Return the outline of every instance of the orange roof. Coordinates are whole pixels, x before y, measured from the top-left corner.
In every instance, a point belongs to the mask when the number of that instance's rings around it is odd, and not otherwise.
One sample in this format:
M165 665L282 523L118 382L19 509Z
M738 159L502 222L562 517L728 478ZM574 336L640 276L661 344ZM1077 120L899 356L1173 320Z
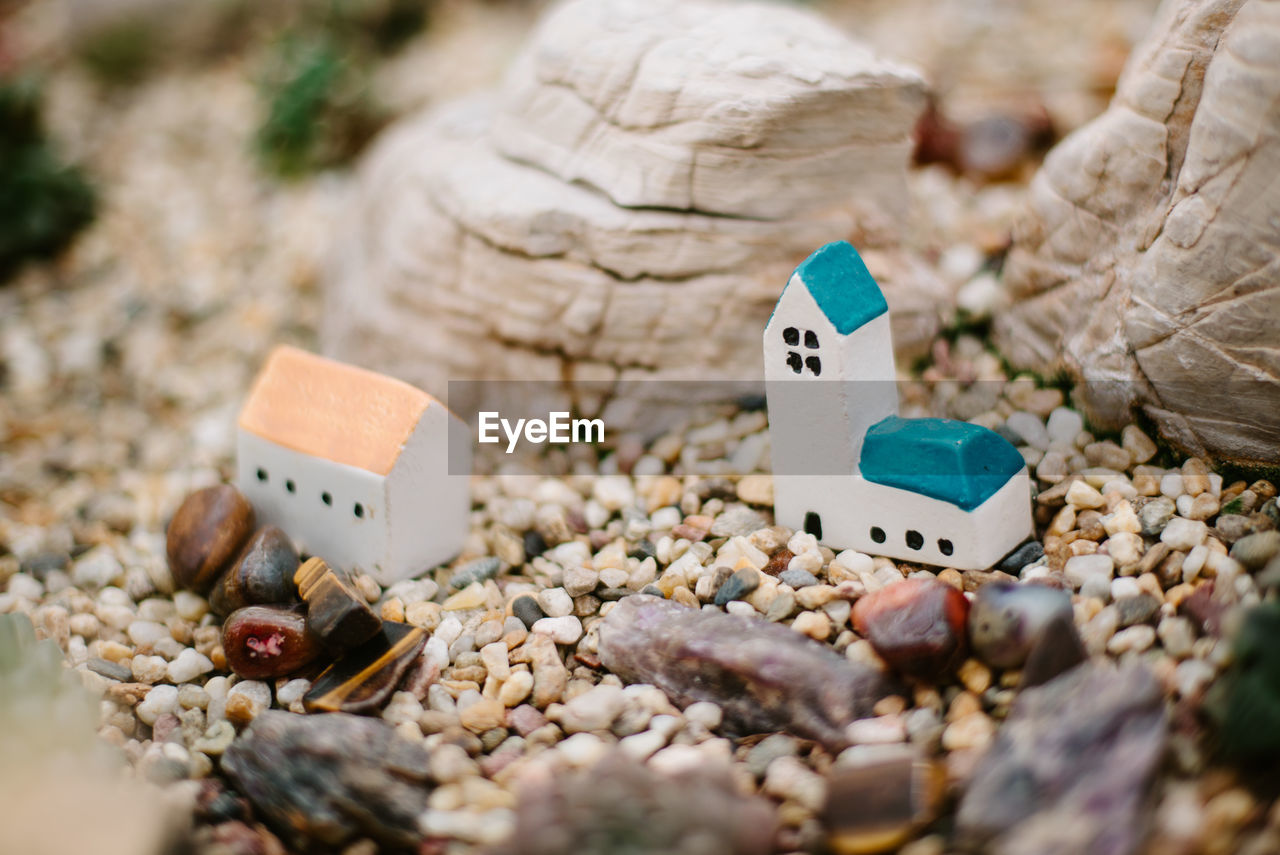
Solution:
M387 376L325 358L288 346L281 346L272 351L254 383L238 419L239 427L264 439L299 452L384 475L389 473L424 411L437 400L413 386Z

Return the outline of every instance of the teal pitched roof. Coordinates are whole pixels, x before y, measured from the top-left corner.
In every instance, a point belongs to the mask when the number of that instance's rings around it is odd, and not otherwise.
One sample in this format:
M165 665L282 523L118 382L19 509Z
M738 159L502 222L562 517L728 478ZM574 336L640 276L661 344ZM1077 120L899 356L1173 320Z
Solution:
M827 244L812 253L795 271L824 314L840 334L846 335L889 310L884 296L854 247L846 241L835 241Z
M907 419L891 415L871 427L865 436L860 459L860 470L866 480L942 500L966 510L973 510L1003 486L1026 465L1021 455L1011 443L989 429L964 422L942 419Z

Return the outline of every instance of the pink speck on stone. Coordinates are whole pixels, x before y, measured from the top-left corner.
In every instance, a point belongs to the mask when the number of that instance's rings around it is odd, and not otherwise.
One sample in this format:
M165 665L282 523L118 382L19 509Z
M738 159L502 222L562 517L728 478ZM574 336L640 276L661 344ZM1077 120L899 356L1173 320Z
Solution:
M282 652L281 644L286 639L281 633L273 633L265 638L251 637L244 642L251 652L250 657L255 658L262 656L266 657L279 656Z

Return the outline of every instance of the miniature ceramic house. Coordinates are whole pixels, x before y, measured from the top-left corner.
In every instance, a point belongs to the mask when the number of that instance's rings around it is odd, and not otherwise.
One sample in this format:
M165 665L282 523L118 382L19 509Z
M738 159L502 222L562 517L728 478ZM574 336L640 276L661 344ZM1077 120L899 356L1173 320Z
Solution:
M305 550L347 570L362 569L384 584L418 574L456 555L468 532L470 441L464 424L436 399L404 382L288 347L273 350L258 376L238 419L237 484L253 504L262 523L278 525Z
M851 244L841 241L823 246L797 268L779 299L764 332L765 371L775 487L775 510L778 523L810 532L832 547L855 549L901 559L965 569L987 569L1032 534L1030 479L1019 451L997 434L978 425L941 419L899 418L888 310L884 296Z

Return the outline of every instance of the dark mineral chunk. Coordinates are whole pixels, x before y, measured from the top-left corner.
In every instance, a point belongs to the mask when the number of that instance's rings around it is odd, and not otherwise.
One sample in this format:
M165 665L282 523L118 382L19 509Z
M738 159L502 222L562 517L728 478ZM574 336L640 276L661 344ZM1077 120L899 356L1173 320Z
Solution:
M1046 683L1086 660L1087 653L1071 615L1058 613L1049 619L1034 641L1022 670L1020 688L1028 688Z
M254 510L246 498L232 485L220 485L196 491L187 497L174 515L168 527L166 547L169 566L175 581L178 585L201 594L207 594L223 571L230 565L253 532L254 524Z
M460 590L477 581L482 582L495 576L501 568L501 560L492 556L488 556L469 561L458 568L449 581L449 589L454 590Z
M487 851L492 855L618 855L701 855L705 853L733 853L737 855L763 855L772 851L777 824L771 804L762 798L739 794L726 771L715 767L664 775L616 751L587 770L554 774L545 770L540 777L526 780L520 792L514 831L508 840Z
M1138 594L1122 597L1115 601L1115 605L1119 615L1119 627L1124 628L1137 624L1146 623L1156 616L1162 603L1149 593L1143 592Z
M261 529L250 538L234 564L213 588L210 597L210 606L216 614L225 615L248 605L287 603L298 600L297 589L292 578L299 565L299 557L287 535L279 527L269 526Z
M1040 687L1023 691L974 773L959 808L956 827L963 841L982 851L1011 855L1044 853L1090 852L1099 855L1128 855L1140 846L1149 805L1148 795L1165 749L1167 724L1159 681L1142 665L1118 670L1107 664L1089 664L1073 670Z
M341 576L318 557L312 557L298 567L293 578L300 595L307 606L307 626L331 651L340 652L356 647L376 635L383 622L358 592Z
M349 651L322 672L304 697L304 706L310 711L339 711L353 713L367 712L380 706L395 689L426 642L427 634L422 628L385 620L376 635L358 647Z
M1217 746L1224 758L1235 763L1272 769L1280 755L1280 649L1276 642L1280 635L1280 603L1270 601L1252 608L1244 614L1233 644L1233 660L1222 680L1211 689L1204 705L1215 725Z
M970 637L975 653L986 663L998 668L1017 668L1022 666L1047 626L1055 617L1064 616L1071 622L1073 614L1070 595L1064 591L1040 585L993 582L979 587L972 602L968 621Z
M716 592L714 600L717 606L724 606L730 601L743 599L758 587L760 582L760 573L754 569L747 566L733 573L721 584Z
M237 789L247 797L258 814L294 848L305 849L321 846L333 849L362 834L391 847L410 847L418 842L417 818L427 806L428 753L420 746L398 737L392 726L378 719L347 715L302 716L280 711L267 711L260 714L223 754L221 765Z
M854 765L835 765L829 774L826 802L821 816L828 832L831 850L842 855L885 852L899 847L935 816L946 787L946 777L941 768L918 755L915 749L904 746L900 751L886 751L884 756Z
M618 602L600 626L599 653L603 665L627 682L654 684L682 707L697 701L713 701L723 708L726 728L739 734L784 730L837 748L847 743L843 729L856 718L871 715L873 705L890 691L881 674L873 668L848 661L833 650L786 627L756 618L698 611L655 597L635 595Z
M524 624L526 628L531 628L536 621L547 616L533 595L527 594L516 597L511 604L512 613Z
M223 627L222 642L228 666L237 674L247 679L265 679L288 675L297 671L316 659L322 651L321 643L307 628L305 619L301 606L249 606L237 610L228 617Z
M894 669L909 676L932 680L950 673L964 660L967 651L966 627L969 605L963 594L951 585L925 579L907 579L860 598L854 607L852 618L855 629L869 640L876 652Z
M1039 541L1029 540L1016 549L999 562L998 566L999 570L1014 576L1018 575L1022 568L1042 558L1045 554L1043 546Z

